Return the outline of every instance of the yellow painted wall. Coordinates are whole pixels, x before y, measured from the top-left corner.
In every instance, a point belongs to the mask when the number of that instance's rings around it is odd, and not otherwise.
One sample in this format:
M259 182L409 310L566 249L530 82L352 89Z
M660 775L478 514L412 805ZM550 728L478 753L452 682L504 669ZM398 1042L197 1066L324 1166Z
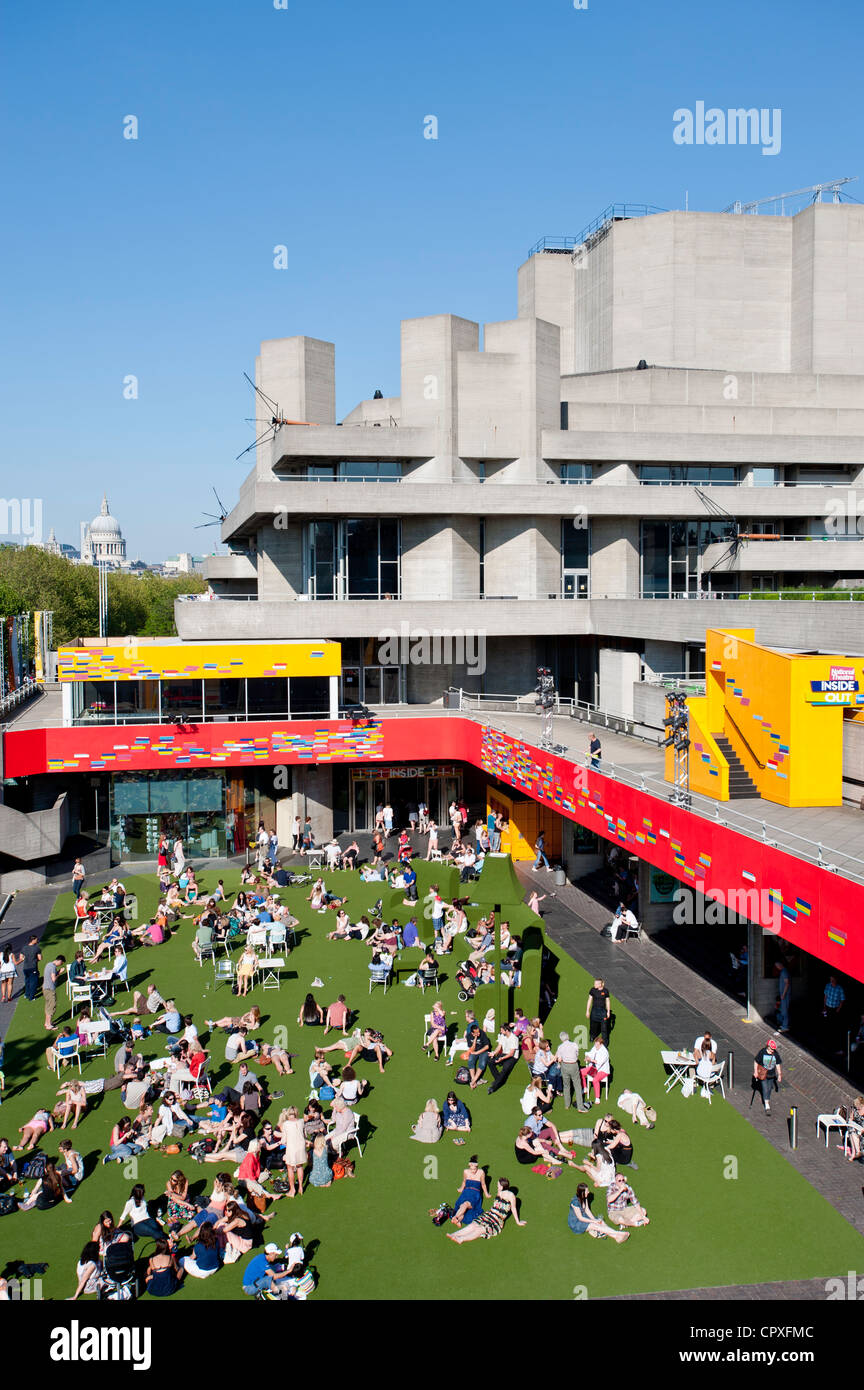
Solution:
M498 789L487 788L487 812L502 812L507 820L507 826L502 837L501 851L510 854L514 861L534 861L536 854L534 845L542 828L545 833L545 853L550 862L560 857L562 845L561 817L554 811L535 802L510 798Z
M689 732L691 741L689 767L689 783L691 791L726 801L729 795L728 765L708 730L708 698L688 698ZM665 776L667 781L672 782L674 777L673 752L672 747L665 749Z
M828 680L831 666L854 666L860 683L864 688L864 663L838 655L799 655L780 653L753 642L753 629L715 630L706 632L706 697L704 702L687 702L698 707L697 719L706 718L709 726L704 732L726 736L764 799L789 806L825 806L842 804L842 706L814 705L810 681Z
M58 680L63 681L105 680L128 681L167 679L193 679L330 676L341 673L341 645L337 642L321 642L173 644L141 643L130 637L127 642L102 646L62 648L58 649Z

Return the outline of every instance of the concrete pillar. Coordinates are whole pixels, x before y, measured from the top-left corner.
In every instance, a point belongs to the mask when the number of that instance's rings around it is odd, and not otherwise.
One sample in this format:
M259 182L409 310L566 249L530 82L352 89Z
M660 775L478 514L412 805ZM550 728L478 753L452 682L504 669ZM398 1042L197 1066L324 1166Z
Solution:
M591 523L590 588L591 597L595 599L606 597L640 597L640 523L638 518L617 518L593 518Z
M62 715L62 723L63 727L71 727L73 720L73 684L68 682L61 685Z
M401 421L402 425L433 427L436 434L436 452L434 457L411 469L411 479L416 482L445 481L470 476L470 472L458 457L457 429L458 389L458 354L463 351L477 351L479 343L479 324L447 314L403 321L401 327Z
M476 520L470 517L437 516L424 518L406 517L402 519L402 600L444 600L453 598L476 599L479 593L479 532ZM439 625L444 626L447 615L442 613L437 618Z
M486 522L485 590L487 595L547 599L550 594L560 595L561 580L560 517L531 518L489 516Z
M332 838L333 830L332 793L332 767L322 766L306 766L298 770L298 777L300 784L301 800L306 804L300 808L300 815L308 814L311 820L316 844L322 845Z
M652 903L650 891L651 874L654 866L644 860L640 860L638 874L638 916L645 935L651 936L673 924L674 902Z
M305 592L303 581L303 524L292 519L284 527L268 526L258 531L256 551L259 599L294 599L297 595Z
M601 647L599 653L599 707L608 713L632 718L634 713L634 685L640 681L640 658L638 653Z

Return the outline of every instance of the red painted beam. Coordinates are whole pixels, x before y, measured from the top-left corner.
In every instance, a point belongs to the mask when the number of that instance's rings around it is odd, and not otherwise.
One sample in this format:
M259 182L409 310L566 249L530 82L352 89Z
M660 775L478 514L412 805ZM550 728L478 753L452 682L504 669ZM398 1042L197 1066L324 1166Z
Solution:
M381 720L368 730L344 721L295 721L237 724L118 726L25 730L4 735L5 774L10 778L48 773L147 770L170 767L194 769L278 764L465 761L612 841L707 896L716 895L743 914L854 979L864 979L864 887L644 792L465 718L432 717Z

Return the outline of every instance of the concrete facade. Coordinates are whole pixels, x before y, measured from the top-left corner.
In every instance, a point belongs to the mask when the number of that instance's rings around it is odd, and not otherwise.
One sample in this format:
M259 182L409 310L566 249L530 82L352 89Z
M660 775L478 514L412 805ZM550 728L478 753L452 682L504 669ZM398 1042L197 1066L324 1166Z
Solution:
M255 379L288 421L262 446L222 532L235 554L206 562L213 596L257 602L177 603L177 627L182 639L241 636L371 638L400 623L480 633L494 653L481 680L494 693L524 693L536 664L553 664L562 694L574 694L577 665L609 709L632 703L631 656L654 671L691 669L707 625L755 625L758 641L790 647L864 651L864 604L766 600L740 604L751 592L864 587L864 207L818 204L792 218L673 212L618 221L596 231L576 256L539 250L519 269L517 319L481 327L451 313L402 322L401 396L361 402L338 425L335 420L334 346L305 336L263 343ZM312 597L310 525L334 521L334 568L365 565L363 597L328 601ZM398 581L386 554L348 557L350 520L400 519ZM443 667L407 668L400 686L409 703L439 698ZM588 541L583 553L569 528L575 523ZM444 685L465 676L454 666ZM503 653L513 643L512 674Z

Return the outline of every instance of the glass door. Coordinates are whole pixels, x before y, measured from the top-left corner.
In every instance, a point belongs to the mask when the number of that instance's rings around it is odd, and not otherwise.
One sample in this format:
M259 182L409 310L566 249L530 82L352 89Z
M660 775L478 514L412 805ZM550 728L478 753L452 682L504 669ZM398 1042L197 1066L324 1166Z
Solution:
M368 792L369 784L366 779L353 779L353 792L352 813L353 817L352 828L353 832L370 830L370 824L368 802Z
M441 776L427 776L426 781L426 792L425 797L429 810L429 816L440 827L447 808L443 804L443 785Z
M567 598L587 598L589 586L589 570L563 569L563 576L562 597Z

